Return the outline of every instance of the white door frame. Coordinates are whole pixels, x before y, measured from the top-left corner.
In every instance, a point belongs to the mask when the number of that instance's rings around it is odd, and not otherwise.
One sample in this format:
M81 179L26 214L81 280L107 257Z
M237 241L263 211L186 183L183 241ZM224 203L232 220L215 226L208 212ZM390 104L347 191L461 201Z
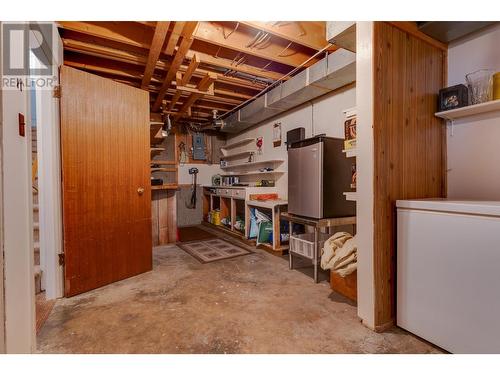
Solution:
M2 91L2 210L4 265L5 347L7 353L30 353L34 351L36 346L35 323L35 306L33 265L34 261L33 240L31 162L31 133L26 125L25 137L20 136L18 132L18 113L25 114L25 120L29 119L28 90L11 89ZM19 48L14 48L9 52L22 57L24 50L21 42L14 44Z
M61 181L60 146L59 103L59 99L54 97L52 91L40 89L37 93L37 135L39 206L40 262L42 273L42 285L46 292L46 299L53 299L62 297L64 293L64 269L59 263L59 254L63 252L62 235L62 204ZM58 78L58 69L63 61L63 47L62 42L57 32L57 27L53 26L53 51L43 51L53 60L53 75Z
M4 294L4 266L3 255L4 251L3 232L3 201L0 204L0 354L6 353L5 342L5 317ZM3 200L3 145L2 147L3 137L3 122L2 99L2 91L0 88L0 200Z

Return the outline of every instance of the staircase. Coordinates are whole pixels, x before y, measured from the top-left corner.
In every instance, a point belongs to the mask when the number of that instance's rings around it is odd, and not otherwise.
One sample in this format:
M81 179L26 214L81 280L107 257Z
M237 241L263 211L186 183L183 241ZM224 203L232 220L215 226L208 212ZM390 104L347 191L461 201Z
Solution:
M35 289L35 293L38 294L43 291L41 282L42 278L42 272L40 266L40 255L39 216L38 193L38 183L37 140L36 128L32 127L31 129L32 141L32 180L33 186L32 190L33 196L33 231L34 253L34 269Z

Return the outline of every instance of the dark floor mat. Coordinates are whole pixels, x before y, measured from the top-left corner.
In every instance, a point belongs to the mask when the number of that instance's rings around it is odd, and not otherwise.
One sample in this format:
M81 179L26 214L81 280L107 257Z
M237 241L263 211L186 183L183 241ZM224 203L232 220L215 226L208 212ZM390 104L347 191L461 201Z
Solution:
M217 236L200 228L195 226L191 227L184 227L178 228L179 242L187 242L203 240L215 238Z

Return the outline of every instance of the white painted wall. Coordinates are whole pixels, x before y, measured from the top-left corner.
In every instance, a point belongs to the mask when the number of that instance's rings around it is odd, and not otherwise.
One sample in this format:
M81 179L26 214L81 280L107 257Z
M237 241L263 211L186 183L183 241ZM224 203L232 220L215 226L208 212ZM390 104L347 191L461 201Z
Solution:
M356 96L356 89L353 84L347 87L317 99L311 102L286 112L267 121L255 127L249 129L229 138L227 143L232 143L242 139L252 137L252 138L263 137L263 141L262 154L255 154L255 161L277 159L285 159L284 163L277 166L275 170L288 171L286 146L285 144L287 131L291 130L298 127L305 127L305 133L307 138L318 134L325 133L329 136L340 138L344 138L344 120L342 110L350 108L355 106ZM281 122L282 130L282 142L280 147L274 147L272 142L273 132L273 125L277 122ZM288 182L287 177L287 173L277 178L276 185L281 198L286 199ZM237 152L234 149L230 152ZM245 149L249 149L248 145Z
M374 166L373 135L373 22L357 22L356 32L357 36L356 76L357 88L356 102L357 112L357 219L358 261L357 283L358 293L358 315L366 326L374 329L375 322L373 248L373 242L374 230L373 226Z
M500 171L498 167L500 163L500 113L496 112L455 121L452 135L450 126L447 127L447 157L448 179L448 197L454 199L500 200ZM500 34L500 23L475 33L450 44L448 52L448 86L464 83L466 74L482 68L487 68L500 71L500 50L499 46Z
M0 354L4 354L6 349L5 346L5 316L4 293L4 255L3 226L3 201L0 205ZM3 129L2 90L0 90L0 201L3 196L3 145L2 141L3 137ZM0 25L1 28L1 22ZM1 73L0 76L1 79Z
M183 185L188 185L192 184L192 176L188 172L190 168L198 168L199 172L197 176L197 185L211 185L211 180L213 175L222 173L219 164L186 164L178 166L178 184Z
M2 94L2 114L3 136L2 140L3 180L3 212L4 234L3 242L5 275L5 291L6 349L7 353L31 353L35 348L35 323L33 266L34 262L32 226L31 164L31 134L28 122L26 126L26 137L20 137L18 133L18 113L25 113L25 119L29 122L28 103L28 91L10 90L4 90ZM21 48L11 53L22 53Z

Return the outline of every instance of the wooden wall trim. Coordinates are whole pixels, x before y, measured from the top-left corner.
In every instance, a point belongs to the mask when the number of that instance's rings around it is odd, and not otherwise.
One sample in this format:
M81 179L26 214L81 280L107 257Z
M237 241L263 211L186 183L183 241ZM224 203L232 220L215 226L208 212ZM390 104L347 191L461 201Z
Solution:
M377 330L387 329L394 322L396 314L395 288L396 272L396 199L406 199L440 197L444 196L445 182L445 127L442 121L434 116L437 109L437 92L446 85L445 74L446 53L443 49L388 22L375 22L373 54L374 66L374 118L373 125L374 147L374 205L373 209L374 231L373 247L375 326Z

